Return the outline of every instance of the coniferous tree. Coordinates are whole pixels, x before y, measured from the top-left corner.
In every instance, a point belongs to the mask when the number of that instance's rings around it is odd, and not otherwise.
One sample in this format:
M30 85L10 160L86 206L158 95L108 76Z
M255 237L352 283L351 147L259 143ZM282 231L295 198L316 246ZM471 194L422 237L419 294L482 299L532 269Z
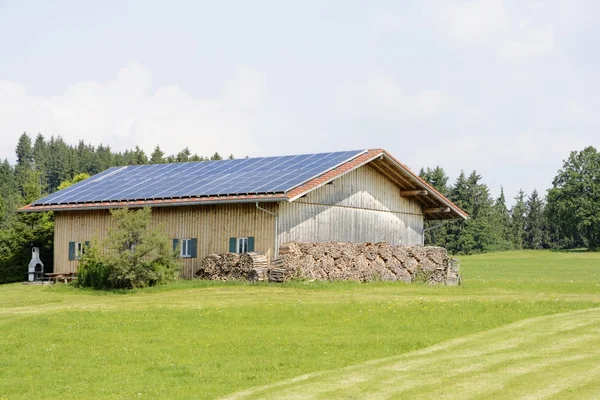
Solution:
M150 160L149 159L150 164L161 164L165 162L164 157L165 154L161 149L159 145L156 145L151 155Z
M87 144L82 140L80 140L77 147L76 152L75 171L74 169L73 173L86 173L92 175L101 172L101 171L97 164L98 159L95 155L95 148L91 145Z
M33 154L34 166L35 170L39 173L40 179L40 183L42 188L42 192L47 192L47 187L48 153L48 147L44 137L42 134L37 134L33 147Z
M469 189L466 177L464 171L461 171L452 188L449 194L451 200L460 208L469 214L471 214L472 210L470 206L469 195Z
M20 137L15 150L16 154L17 163L15 167L15 176L21 196L25 196L25 184L29 181L33 167L33 151L31 139L25 132Z
M475 240L471 233L465 231L469 221L460 221L448 225L446 231L446 246L451 253L455 254L466 253L470 253L475 246ZM471 195L464 171L461 171L449 193L449 199L460 208L469 214L473 213L470 200Z
M29 168L33 162L33 152L31 138L24 132L20 137L17 145L16 150L17 165L21 167L25 167Z
M188 162L190 158L191 154L190 148L186 147L183 150L178 153L176 158L176 162Z
M449 178L442 167L437 166L433 169L428 167L426 170L422 168L419 173L419 176L438 191L447 197L450 190L448 183ZM425 228L429 229L425 233L425 244L432 245L445 246L447 241L447 228L439 221L425 222Z
M218 160L222 160L222 158L218 152L215 152L210 158L211 161Z
M495 220L493 206L493 200L489 192L489 188L481 182L482 176L473 171L466 180L470 191L471 213L471 219L467 221L465 231L474 238L475 244L471 250L473 252L482 252L496 250L502 250L501 236L494 225Z
M71 152L72 150L60 136L56 138L51 137L48 146L48 168L47 175L48 183L47 188L49 192L54 192L61 182L69 179L73 174L72 159Z
M526 223L525 219L527 210L525 202L526 195L521 188L515 198L516 203L513 206L510 213L510 221L511 239L513 243L513 247L517 249L521 249L525 248L526 234L525 227Z
M539 196L537 190L534 190L528 198L526 204L525 230L526 234L525 244L528 249L540 249L545 247L545 232L544 209L544 202Z
M501 244L504 249L508 249L512 248L512 239L510 221L510 213L507 207L503 187L501 187L501 191L499 196L494 203L494 208L495 218L494 225L502 242Z
M443 168L437 165L434 169L428 167L426 170L422 169L420 171L419 176L423 179L438 191L445 196L448 196L450 189L448 186L448 182L449 178Z
M124 152L120 153L117 154L116 161L117 159L121 166L122 165L126 166L130 165L134 165L134 163L133 150L125 150Z
M101 143L96 149L95 153L95 157L99 171L103 171L115 165L114 156L109 146L103 146Z
M131 154L131 165L143 165L148 164L148 158L144 151L138 146L136 146L134 151Z

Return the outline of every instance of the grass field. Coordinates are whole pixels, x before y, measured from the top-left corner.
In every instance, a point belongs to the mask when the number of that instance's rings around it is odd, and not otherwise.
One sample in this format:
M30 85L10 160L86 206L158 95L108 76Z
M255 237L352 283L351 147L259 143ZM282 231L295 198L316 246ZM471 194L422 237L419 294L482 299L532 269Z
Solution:
M461 257L465 287L433 287L403 284L297 283L286 285L221 284L191 281L126 294L85 291L63 286L35 287L16 284L0 286L0 399L57 398L294 398L390 398L516 398L521 397L592 398L600 396L600 338L600 253L531 251Z

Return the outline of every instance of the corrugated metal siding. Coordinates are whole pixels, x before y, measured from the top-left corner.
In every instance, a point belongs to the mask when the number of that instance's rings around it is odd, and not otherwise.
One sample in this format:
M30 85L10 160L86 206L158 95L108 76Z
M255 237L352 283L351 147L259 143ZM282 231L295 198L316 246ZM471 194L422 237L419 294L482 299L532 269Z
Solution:
M392 244L420 244L422 239L423 216L420 204L411 197L404 198L400 196L398 186L369 165L365 165L337 179L331 184L325 185L308 194L307 196L290 203L280 203L279 243L290 241L329 241L352 242L371 242L386 241Z
M269 258L273 254L274 242L274 217L256 208L254 204L217 205L153 208L151 227L159 227L171 238L198 238L198 257L194 259L182 259L182 276L190 278L196 272L202 259L212 253L224 253L229 251L229 237L255 236L255 250L265 252ZM108 210L56 212L55 221L55 272L76 272L78 261L68 261L68 243L89 241L95 238L100 242L105 239L108 231L113 224ZM277 211L277 203L267 203L260 206L273 212Z

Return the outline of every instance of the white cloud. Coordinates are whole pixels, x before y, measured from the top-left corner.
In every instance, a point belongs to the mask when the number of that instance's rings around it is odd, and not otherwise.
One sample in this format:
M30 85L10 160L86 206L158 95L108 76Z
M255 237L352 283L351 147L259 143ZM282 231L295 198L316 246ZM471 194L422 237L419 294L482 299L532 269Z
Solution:
M248 66L239 66L227 81L223 83L221 96L212 99L196 98L176 85L153 88L151 71L137 63L131 63L118 71L115 79L107 83L89 82L80 82L70 86L59 96L36 96L28 94L24 87L15 82L0 81L0 157L14 160L14 149L19 135L25 130L33 137L39 132L48 137L61 135L68 143L75 144L80 139L96 145L100 143L111 146L115 150L124 150L139 145L149 153L157 143L167 154L176 153L186 146L204 155L209 155L216 151L241 156L258 152L253 130L255 115L263 102L266 84L264 75Z
M370 32L373 39L379 40L393 34L400 32L402 28L406 25L405 18L401 16L395 14L389 13L384 13L371 18L369 22L370 22Z
M478 1L452 0L454 1L434 2L428 4L426 11L433 19L435 23L447 36L451 40L460 45L470 45L481 44L507 31L509 24L509 18L506 12L503 0L484 0Z
M431 115L436 113L444 108L447 104L448 99L448 95L438 90L425 90L417 93L414 97L414 103L418 110L419 110L425 115Z
M405 89L401 83L393 77L384 74L372 73L363 81L346 81L338 86L332 100L333 108L342 115L348 116L369 118L404 119L424 119L443 111L451 104L451 100L447 94L442 91L427 89L410 91Z
M518 39L502 40L498 43L497 49L499 57L507 59L520 60L553 53L555 49L555 41L553 28L550 24L537 28L531 28L527 22L522 22L519 29Z
M507 3L502 0L456 0L448 2L439 2L429 3L424 12L434 24L439 34L461 48L470 48L474 47L488 49L499 58L511 61L524 60L553 53L557 48L554 32L554 24L558 19L557 15L549 15L553 10L541 3L521 1L508 7Z

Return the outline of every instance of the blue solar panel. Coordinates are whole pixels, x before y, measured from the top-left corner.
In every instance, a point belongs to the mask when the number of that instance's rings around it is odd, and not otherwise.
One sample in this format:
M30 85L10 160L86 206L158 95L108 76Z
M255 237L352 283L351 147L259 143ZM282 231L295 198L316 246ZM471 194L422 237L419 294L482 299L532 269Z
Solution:
M328 153L213 161L119 167L113 167L84 181L36 201L34 205L64 204L90 202L137 200L144 199L156 199L251 194L285 193L355 157L365 152L365 150Z

